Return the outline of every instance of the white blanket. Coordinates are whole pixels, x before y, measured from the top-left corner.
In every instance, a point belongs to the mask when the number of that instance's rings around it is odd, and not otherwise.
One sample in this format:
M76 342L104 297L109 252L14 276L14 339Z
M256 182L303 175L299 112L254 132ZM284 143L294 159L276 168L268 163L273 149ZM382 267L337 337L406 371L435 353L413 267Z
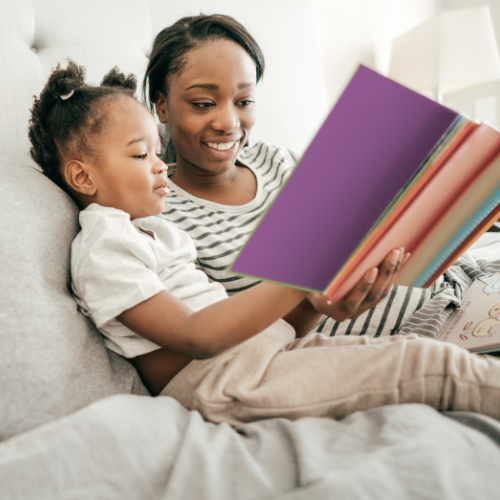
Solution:
M127 395L103 399L71 415L27 432L0 444L0 499L94 499L237 500L244 499L406 499L499 499L500 424L492 419L468 413L453 414L453 420L424 405L391 406L354 414L339 422L323 419L303 419L295 422L279 419L244 425L235 429L225 425L218 426L204 422L198 413L186 411L170 397L153 398Z

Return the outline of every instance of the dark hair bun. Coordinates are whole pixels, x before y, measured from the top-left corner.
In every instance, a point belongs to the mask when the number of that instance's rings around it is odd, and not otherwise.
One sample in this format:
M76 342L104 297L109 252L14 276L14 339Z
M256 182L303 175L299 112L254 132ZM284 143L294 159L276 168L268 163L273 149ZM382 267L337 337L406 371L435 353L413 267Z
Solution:
M66 95L75 90L85 85L85 78L86 72L84 66L78 66L73 60L68 60L68 65L66 69L61 69L60 64L59 63L50 76L45 88L56 100L62 95Z
M110 87L117 87L130 90L134 92L137 88L137 81L136 76L132 74L126 75L119 71L117 67L115 67L105 75L101 83L101 86Z

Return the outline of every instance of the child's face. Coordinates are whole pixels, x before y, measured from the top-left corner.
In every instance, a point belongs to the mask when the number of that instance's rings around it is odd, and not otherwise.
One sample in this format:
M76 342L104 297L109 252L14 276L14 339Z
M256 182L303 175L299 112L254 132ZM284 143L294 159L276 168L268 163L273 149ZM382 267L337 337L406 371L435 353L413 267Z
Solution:
M114 207L130 214L132 220L162 213L167 192L167 166L159 159L160 143L157 126L151 114L141 105L130 97L107 104L109 105L103 125L103 130L98 139L98 152L88 163L90 174L97 190L91 201L104 206Z

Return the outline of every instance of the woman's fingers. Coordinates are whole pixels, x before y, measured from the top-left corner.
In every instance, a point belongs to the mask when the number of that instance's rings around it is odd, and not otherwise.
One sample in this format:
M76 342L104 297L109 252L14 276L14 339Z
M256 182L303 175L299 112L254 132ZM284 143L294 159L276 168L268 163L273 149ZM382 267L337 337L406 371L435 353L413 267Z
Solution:
M339 321L349 318L354 314L356 314L360 306L366 299L378 277L380 271L376 268L373 268L366 272L364 276L348 294L335 304L337 310L342 320L335 318ZM328 306L332 304L331 302L327 302Z
M380 282L375 283L373 293L367 297L363 304L361 304L357 313L352 319L356 319L360 315L369 309L374 307L387 296L393 285L401 268L408 259L410 255L409 253L405 254L404 252L404 248L399 248L399 254L393 250L382 264L381 268L385 267L384 271L380 273ZM397 254L397 261L394 263L394 258Z
M365 275L364 286L362 281L355 287L351 293L355 293L355 297L363 300L358 300L355 308L351 307L346 308L346 316L342 319L355 319L364 312L374 307L387 296L397 276L397 274L402 265L404 257L404 248L400 248L392 250L379 267L375 280L370 286L367 280L368 273ZM351 299L351 294L350 294L342 301ZM368 272L372 272L378 268L374 268Z
M378 278L371 289L365 300L366 304L374 304L386 296L394 280L401 265L404 253L404 249L402 248L392 250L382 263L380 267Z
M349 293L340 300L334 303L328 300L326 296L322 294L310 294L309 299L315 308L320 312L329 316L335 320L341 322L349 318L358 313L360 305L364 302L366 296L370 291L377 277L379 272L377 268L373 268L366 272L364 276Z
M338 302L333 303L321 294L311 294L309 299L313 305L318 311L331 317L337 321L341 322L347 319L355 319L365 311L372 308L379 302L386 297L393 285L399 271L411 254L404 254L404 248L401 247L390 252L378 268L373 268L367 271L364 276L348 294Z
M412 254L408 252L408 253L405 254L402 265L406 264L406 263L411 255Z

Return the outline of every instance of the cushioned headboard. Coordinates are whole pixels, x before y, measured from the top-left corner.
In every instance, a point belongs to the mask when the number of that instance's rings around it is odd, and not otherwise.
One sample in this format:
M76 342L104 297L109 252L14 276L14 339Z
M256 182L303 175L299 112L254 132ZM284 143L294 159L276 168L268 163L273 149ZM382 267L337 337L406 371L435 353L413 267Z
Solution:
M261 140L285 145L299 151L305 147L325 113L326 100L317 25L313 0L254 0L251 5L237 0L189 0L181 2L168 0L0 0L0 155L19 161L30 162L28 155L27 123L33 96L39 93L51 69L59 62L63 62L69 57L86 66L89 80L97 83L109 69L116 65L123 71L132 72L142 78L153 39L157 32L181 17L201 13L222 13L232 15L247 27L263 48L267 64L264 80L258 91L258 121L252 136L252 141Z

